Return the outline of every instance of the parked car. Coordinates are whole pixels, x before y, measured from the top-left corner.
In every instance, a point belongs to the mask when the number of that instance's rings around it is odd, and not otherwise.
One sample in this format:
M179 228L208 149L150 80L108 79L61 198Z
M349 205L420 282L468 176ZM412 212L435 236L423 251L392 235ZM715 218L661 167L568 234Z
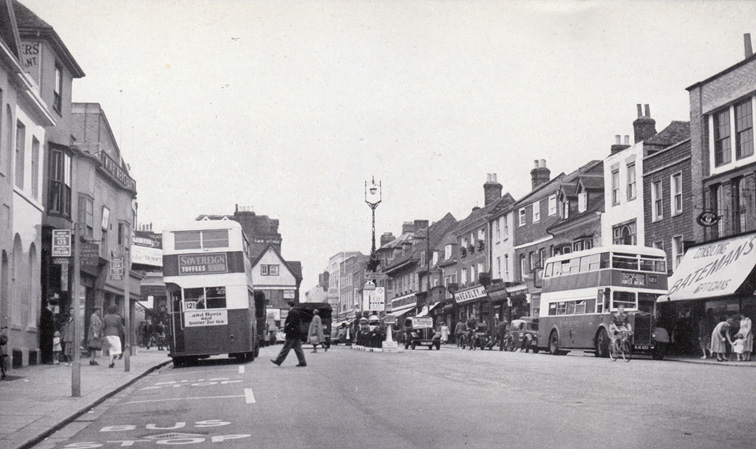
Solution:
M429 317L414 317L406 320L405 331L405 350L410 348L413 350L418 346L427 346L431 351L435 346L436 350L440 350L441 345L440 340L441 336L440 332L436 332L433 325L433 318Z
M505 349L509 351L520 349L526 352L532 349L534 353L538 353L538 319L530 317L523 317L511 321L508 334L505 344Z

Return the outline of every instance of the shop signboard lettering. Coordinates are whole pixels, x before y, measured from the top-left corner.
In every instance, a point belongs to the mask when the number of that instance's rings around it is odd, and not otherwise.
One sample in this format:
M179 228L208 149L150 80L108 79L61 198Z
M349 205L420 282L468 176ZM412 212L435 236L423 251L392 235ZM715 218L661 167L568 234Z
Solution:
M71 230L59 229L54 229L52 237L52 257L71 257Z
M216 274L221 273L226 273L228 269L227 258L227 254L217 254L207 255L199 254L187 254L178 256L179 275Z
M481 286L470 289L462 291L455 293L455 298L458 304L474 300L485 296L485 288Z
M679 266L670 278L669 299L676 300L699 299L734 294L743 283L756 265L756 235L752 234L733 238L706 245L697 246L688 250Z
M185 322L187 327L213 326L220 325L228 325L227 310L211 310L206 309L202 310L195 309L190 311L185 312Z
M96 268L99 263L99 245L95 243L82 243L80 246L80 263L81 267L89 267Z

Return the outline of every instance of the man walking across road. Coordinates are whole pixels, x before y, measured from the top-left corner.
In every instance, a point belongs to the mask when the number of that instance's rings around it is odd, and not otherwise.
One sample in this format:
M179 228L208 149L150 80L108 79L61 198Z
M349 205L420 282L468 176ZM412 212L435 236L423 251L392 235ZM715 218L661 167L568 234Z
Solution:
M294 308L295 302L289 300L290 309L284 325L285 341L282 349L276 359L270 359L273 364L280 366L286 358L290 350L293 349L299 362L296 366L301 367L307 366L305 356L302 347L300 323L300 312Z

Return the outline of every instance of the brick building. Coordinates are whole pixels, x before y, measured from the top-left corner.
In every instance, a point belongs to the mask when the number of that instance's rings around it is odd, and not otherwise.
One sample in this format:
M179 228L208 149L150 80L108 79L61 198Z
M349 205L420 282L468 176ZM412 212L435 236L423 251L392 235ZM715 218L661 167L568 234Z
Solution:
M756 202L756 159L753 136L754 120L753 111L756 104L756 57L753 53L750 35L745 34L745 59L716 74L687 88L690 99L690 116L691 178L702 180L701 190L692 189L691 197L693 205L703 205L703 209L696 211L696 222L693 226L694 234L703 236L702 242L688 250L670 279L669 306L668 312L676 314L678 320L693 330L707 309L711 309L717 317L731 317L740 311L755 319L756 304L754 270L756 261Z

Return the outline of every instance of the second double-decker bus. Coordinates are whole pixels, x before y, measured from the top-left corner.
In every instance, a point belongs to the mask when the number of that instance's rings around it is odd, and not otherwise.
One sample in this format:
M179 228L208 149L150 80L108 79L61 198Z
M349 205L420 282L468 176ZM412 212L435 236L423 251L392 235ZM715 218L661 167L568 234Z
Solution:
M221 220L192 222L180 227L163 230L163 267L170 317L168 341L174 365L180 366L212 355L227 354L243 361L254 360L259 350L256 308L250 261L248 257L248 242L240 224L234 221Z
M667 293L666 253L662 250L637 246L615 245L566 254L549 258L544 264L540 305L538 344L553 354L563 354L571 350L595 351L596 357L607 357L609 349L609 326L612 312L616 313L619 307L623 306L633 330L632 344L634 351L655 353L655 323L656 301L659 296Z

